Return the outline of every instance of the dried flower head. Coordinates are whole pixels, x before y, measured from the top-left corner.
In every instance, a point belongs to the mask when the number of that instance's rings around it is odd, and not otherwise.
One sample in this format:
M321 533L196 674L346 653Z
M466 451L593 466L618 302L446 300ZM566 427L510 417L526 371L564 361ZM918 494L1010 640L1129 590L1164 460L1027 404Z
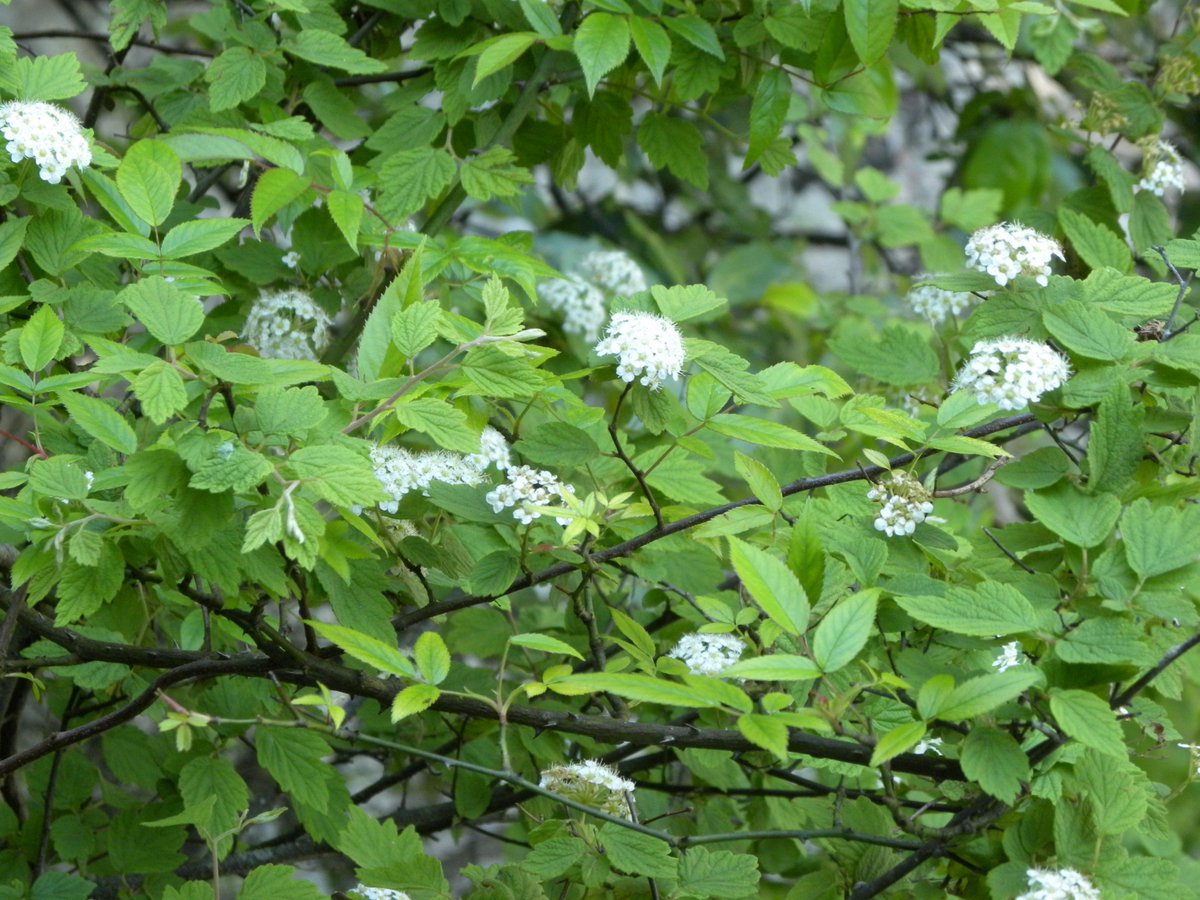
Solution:
M1040 399L1042 395L1062 386L1070 376L1069 361L1047 344L1013 337L979 341L973 347L971 356L960 369L951 390L972 390L980 404L993 403L1002 409L1019 410Z
M691 633L681 637L668 655L673 658L682 660L692 674L708 675L713 676L718 675L738 661L745 649L745 643L733 634L710 633Z
M1150 191L1161 198L1170 190L1184 191L1186 186L1182 161L1174 146L1160 139L1150 142L1145 148L1142 179L1137 184L1137 189Z
M1053 239L1031 228L1010 223L1001 223L976 231L969 239L965 248L968 266L989 275L1002 287L1019 275L1033 276L1039 285L1047 286L1053 257L1064 259L1060 245Z
M950 316L957 316L973 304L977 298L972 293L948 291L931 284L919 284L910 290L905 298L915 313L923 316L933 325L938 325ZM918 276L917 281L928 279L935 276L924 275Z
M55 105L39 101L12 101L0 105L0 131L6 142L6 150L14 164L30 158L37 164L40 178L51 184L58 184L69 167L75 166L81 169L91 164L92 154L89 142L78 119L70 112Z
M1019 896L1016 900L1100 900L1102 894L1092 884L1088 878L1072 868L1049 870L1030 868L1027 872L1027 885L1032 889Z
M624 778L612 767L595 760L586 760L582 762L550 767L541 773L539 787L617 817L630 818L631 812L626 794L634 790L634 783Z
M553 310L563 314L563 330L569 334L580 334L589 343L597 340L603 327L606 315L605 300L602 291L579 276L572 274L563 279L544 282L538 286L538 295Z
M297 289L275 292L263 292L252 306L243 329L243 338L264 357L281 359L316 360L329 344L331 319L313 300L307 293Z
M1025 661L1025 656L1018 641L1013 641L1004 645L1000 653L992 663L992 667L996 668L999 672L1003 672L1010 668L1020 665Z
M629 255L619 249L608 251L593 251L583 258L580 264L580 269L584 277L605 291L625 298L649 288L643 271Z
M918 524L926 520L933 511L932 497L928 490L917 479L902 471L893 471L889 481L873 486L867 493L867 498L879 504L880 509L874 520L874 528L889 537L911 535Z
M647 313L618 312L611 317L604 339L595 346L595 352L602 356L616 356L618 360L616 373L624 382L631 383L636 379L652 390L658 389L665 378L678 379L686 356L682 335L673 321L664 317Z
M485 499L492 507L494 512L499 513L508 508L513 508L513 517L527 526L543 514L536 508L560 505L565 494L574 494L574 486L564 485L549 471L536 469L527 465L507 467L507 482L498 486L488 493ZM566 526L571 520L567 517L555 517L558 524Z

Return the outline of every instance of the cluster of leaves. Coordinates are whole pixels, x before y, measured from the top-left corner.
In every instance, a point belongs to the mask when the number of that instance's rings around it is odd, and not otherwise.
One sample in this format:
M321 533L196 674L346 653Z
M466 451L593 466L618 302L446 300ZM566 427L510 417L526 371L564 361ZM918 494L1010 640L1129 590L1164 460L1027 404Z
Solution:
M84 73L75 54L35 55L38 35L2 32L0 86L6 99L65 103L86 93L94 159L52 186L30 160L0 167L0 385L11 465L0 477L0 538L7 547L0 631L0 897L220 897L305 899L323 896L292 864L321 856L328 876L425 897L451 897L448 876L420 837L453 829L491 861L450 873L460 897L1018 896L1030 867L1078 869L1110 897L1177 897L1200 883L1168 808L1197 770L1171 710L1200 680L1195 450L1200 434L1200 346L1185 272L1200 269L1200 242L1174 225L1169 205L1137 184L1140 153L1200 91L1200 59L1187 27L1168 41L1136 3L857 0L696 4L658 0L223 0L182 19L162 0L113 0L105 67ZM685 333L686 374L658 390L628 384L538 299L539 284L557 277L599 233L638 253L653 286L608 307L667 316ZM528 526L484 499L503 473L388 497L372 449L476 454L485 425L501 430L515 458L575 488ZM961 163L935 204L896 203L902 186L863 158L897 111L904 83L957 113ZM849 292L817 290L746 185L801 171L830 192L853 268ZM950 385L975 341L1011 335L1051 342L1072 360L1072 379L1027 411L1008 416ZM998 285L964 266L964 236L1009 215L1065 239L1065 274ZM302 288L334 322L335 339L318 359L270 359L251 346L244 325L261 291ZM596 756L635 782L628 819L546 789L540 771ZM1024 85L999 93L938 86L945 58L1055 79L1082 111L1049 127L1045 99ZM937 518L896 539L875 531L869 484L908 471L936 497ZM896 309L918 261L937 287L978 295L970 317L933 328ZM744 657L719 674L696 674L668 653L683 634L736 635ZM663 202L630 206L585 190L590 159ZM1123 70L1087 51L1120 40L1144 56ZM668 229L668 200L688 214Z

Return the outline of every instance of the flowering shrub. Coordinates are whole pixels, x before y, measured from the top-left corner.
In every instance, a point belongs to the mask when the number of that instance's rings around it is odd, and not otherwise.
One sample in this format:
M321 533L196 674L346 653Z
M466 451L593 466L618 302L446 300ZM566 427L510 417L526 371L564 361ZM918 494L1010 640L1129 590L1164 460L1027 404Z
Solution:
M1189 897L1200 891L1196 704L1200 701L1200 506L1196 480L1200 376L1195 101L1200 85L1192 11L1114 2L984 4L471 0L115 0L104 3L6 4L0 35L0 439L0 898L560 898Z

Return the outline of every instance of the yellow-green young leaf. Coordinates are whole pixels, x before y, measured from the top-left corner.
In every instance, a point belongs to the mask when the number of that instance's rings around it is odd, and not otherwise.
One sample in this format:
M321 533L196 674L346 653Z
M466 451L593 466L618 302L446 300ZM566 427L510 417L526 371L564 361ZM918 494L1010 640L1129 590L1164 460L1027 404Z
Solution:
M133 429L115 409L103 400L74 393L65 393L60 396L72 422L92 437L119 453L132 454L137 450L137 438Z
M960 752L960 762L967 777L977 783L989 794L1010 805L1020 793L1022 781L1027 781L1031 774L1027 757L1018 744L1009 734L993 728L975 727L970 730Z
M719 701L722 705L747 714L753 710L753 703L747 694L738 686L723 679L704 675L685 674L681 676L684 683L698 692Z
M768 509L777 513L782 507L783 498L779 484L769 469L761 462L735 450L735 468L749 486L757 499Z
M657 84L661 85L664 72L671 55L671 40L665 30L654 20L637 16L628 20L634 44L643 61Z
M248 224L248 220L237 218L228 219L207 219L184 222L171 229L162 242L161 253L166 259L178 259L215 249L231 239Z
M65 327L52 307L43 304L22 328L18 342L18 346L22 361L30 371L39 371L47 366L57 355L64 339Z
M117 296L154 338L169 346L180 344L192 337L204 322L205 316L203 306L196 298L185 294L160 276L151 276L142 278L123 289Z
M358 194L347 190L334 190L326 197L326 206L335 224L351 248L357 249L357 241L364 210L364 201Z
M401 310L393 319L391 325L393 343L406 359L412 359L421 351L433 343L437 336L436 323L441 312L440 304L431 300L412 304Z
M247 47L234 46L225 50L209 63L205 77L210 86L208 92L210 108L214 112L219 112L236 107L242 103L255 97L266 84L267 66L262 56Z
M164 361L159 361L135 376L131 383L138 400L148 417L156 424L162 424L187 404L187 393L182 377L177 370Z
M788 728L784 723L767 715L755 714L745 714L738 717L737 726L740 733L753 744L772 753L781 761L786 761L788 757Z
M160 225L169 215L182 179L182 166L179 158L173 150L163 142L155 140L143 140L135 143L129 148L117 169L116 178L118 190L135 214L153 226Z
M331 642L353 658L380 672L407 678L416 678L416 673L412 665L398 648L358 631L339 625L313 621L309 623L317 633Z
M567 696L606 692L632 700L692 708L711 708L721 706L721 699L706 694L689 685L684 685L643 675L618 673L586 673L567 675L554 681L548 685L554 692Z
M549 653L567 655L582 660L584 659L583 655L573 647L565 642L547 635L532 633L514 635L509 642L515 645Z
M786 632L797 636L803 634L807 627L809 612L808 600L800 583L784 563L762 550L732 536L729 538L731 562L743 586L763 611Z
M758 869L758 859L750 853L738 853L722 850L710 851L702 846L688 848L686 852L680 854L678 888L687 896L729 897L727 898L758 896L760 876ZM816 894L804 894L802 896L816 898ZM825 900L827 895L821 894L821 900Z
M840 602L830 610L817 628L812 643L814 659L825 673L831 673L840 669L852 661L862 649L874 628L876 608L879 591L873 589L860 592Z
M923 721L907 722L893 729L881 737L874 748L870 762L870 766L879 766L916 745L924 736L926 732L926 725Z
M428 684L414 684L403 689L395 696L391 708L391 719L393 723L426 710L435 703L440 696L440 689Z
M533 177L529 170L515 163L515 154L506 148L494 147L481 154L469 158L463 162L460 174L462 187L470 197L484 201L497 197L514 197L519 195L526 185L532 184Z
M73 97L85 90L85 85L76 55L72 52L52 56L42 55L30 58L7 59L0 69L0 85L6 88L20 100L55 100Z
M441 683L449 673L451 660L449 652L443 640L436 632L427 631L420 636L414 645L414 658L421 676L430 683L436 685Z
M821 671L813 661L805 657L785 654L774 654L739 661L722 671L722 676L761 681L807 681L820 677Z
M260 176L255 185L251 200L251 220L256 236L259 236L263 224L273 215L304 193L309 187L309 181L289 169L277 167L268 170Z
M607 74L622 63L628 55L630 40L630 28L625 18L604 12L593 12L586 17L578 28L573 40L573 48L584 74L589 95L594 95L599 81Z
M1105 754L1125 759L1127 754L1121 727L1108 703L1096 695L1083 690L1053 690L1050 699L1051 711L1062 731L1083 744Z
M850 41L861 61L868 66L872 65L884 55L891 43L896 28L899 0L845 0L843 5L845 22Z
M489 40L477 59L475 76L471 87L477 86L483 79L513 63L534 43L538 36L532 33L514 32Z
M1042 680L1041 672L1027 665L1007 671L975 677L957 686L941 699L941 703L934 716L949 721L959 721L983 714L1019 696L1023 691Z

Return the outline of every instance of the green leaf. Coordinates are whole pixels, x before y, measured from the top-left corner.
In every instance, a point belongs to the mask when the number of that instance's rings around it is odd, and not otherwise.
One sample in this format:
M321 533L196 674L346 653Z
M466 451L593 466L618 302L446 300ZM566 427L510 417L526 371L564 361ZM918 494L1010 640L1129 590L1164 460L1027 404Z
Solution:
M839 670L852 661L863 648L874 629L878 590L864 590L845 599L829 610L818 626L812 641L813 658L826 674Z
M1124 358L1137 341L1132 332L1122 327L1104 315L1099 315L1086 304L1075 301L1066 301L1043 311L1043 321L1050 334L1072 353L1092 359L1112 361Z
M427 434L443 448L464 453L475 453L479 448L479 435L468 427L466 414L446 401L438 400L431 397L423 397L399 404L395 410L395 417L404 426Z
M680 16L668 16L661 19L662 23L670 30L692 45L708 54L722 60L726 58L714 28L708 21L693 13L688 13Z
M558 639L546 635L534 633L517 634L508 640L514 645L549 653L567 655L582 660L584 659L583 655L570 645Z
M1121 380L1115 380L1100 403L1090 425L1087 455L1089 471L1088 488L1089 492L1109 492L1118 493L1126 487L1141 462L1143 453L1142 425L1146 411L1141 404L1132 402L1129 387Z
M516 61L534 43L538 35L524 32L512 32L492 39L486 42L486 47L478 57L476 65L476 73L471 87L477 87L482 80Z
M713 431L731 438L753 444L784 449L814 452L837 457L834 452L814 439L792 428L773 421L734 413L721 413L708 420L708 427Z
M451 658L448 650L440 635L432 631L425 631L417 640L414 646L414 659L421 675L427 682L436 685L444 681L450 670Z
M1070 242L1084 262L1094 270L1108 266L1124 273L1132 267L1132 256L1124 240L1107 228L1092 221L1087 215L1061 206L1057 215Z
M755 459L735 450L735 467L738 473L747 482L755 496L765 507L773 512L777 512L782 508L783 498L779 484L767 466Z
M519 4L527 21L541 37L549 39L562 35L562 27L556 15L550 5L540 0L519 0Z
M416 678L416 672L412 665L397 647L387 644L373 637L340 625L316 622L310 622L317 635L324 637L353 658L377 671L410 679Z
M599 836L608 862L615 869L628 874L654 878L674 879L677 873L677 864L670 851L670 846L662 840L636 832L617 824L607 822L599 829Z
M879 766L915 746L924 736L926 732L926 723L922 721L915 721L906 723L890 730L878 740L872 754L870 765L875 767Z
M258 867L249 872L243 882L237 900L322 900L325 896L315 885L308 881L295 877L295 869L290 866L271 864Z
M653 285L649 290L662 315L677 323L706 314L726 306L728 301L703 285L676 286Z
M807 597L820 598L823 592L825 576L825 553L818 529L817 517L810 502L795 519L790 539L787 558L788 566L797 576Z
M766 69L760 79L751 104L749 119L749 143L743 169L756 163L779 134L784 124L792 96L791 78L783 71L776 69Z
M567 696L606 692L632 700L689 708L710 708L722 706L721 700L698 690L694 687L638 674L612 673L584 673L564 676L547 683L555 692Z
M395 723L411 716L423 712L435 703L441 694L438 688L427 684L413 684L400 691L393 700L391 707L391 721Z
M170 147L158 140L141 140L130 146L117 169L116 178L118 190L135 214L153 226L160 225L169 215L182 180L182 168L180 159Z
M533 183L533 177L529 170L513 163L516 155L508 148L494 147L483 153L465 160L460 173L462 186L470 197L483 201L499 197L505 198L518 196L526 186Z
M929 625L959 634L984 637L1009 635L1032 630L1037 627L1037 616L1026 598L1013 586L996 582L984 582L975 589L951 588L944 597L924 596L897 596L894 601L911 616Z
M1124 760L1127 756L1122 731L1113 711L1103 699L1086 691L1055 689L1050 696L1051 711L1062 731L1079 742L1100 752Z
M22 361L28 370L35 372L42 370L56 357L62 345L65 334L65 327L52 307L43 304L21 328L18 346Z
M1103 542L1113 530L1121 511L1120 501L1110 494L1085 495L1070 483L1062 482L1041 493L1025 492L1025 503L1029 510L1039 521L1064 540L1084 548L1091 548Z
M19 100L29 101L66 99L80 94L86 87L77 57L73 52L48 57L41 55L30 58L22 57L15 60L7 60L0 64L0 85L7 89Z
M371 57L336 34L320 29L308 28L284 41L282 49L287 53L321 66L336 68L351 74L372 74L386 71L388 66L382 61Z
M357 250L357 242L364 211L364 200L356 193L345 190L336 190L329 193L326 198L326 205L331 217L351 248Z
M811 660L802 656L782 654L771 655L741 660L721 671L723 676L758 681L805 681L817 679L822 674L820 668Z
M304 388L287 388L271 387L263 389L259 394L255 410L260 430L269 434L299 435L321 423L329 415L324 403L315 386L309 386ZM322 459L321 463L338 464L348 458L353 461L361 460L360 456L346 448L329 445L305 448L296 455L302 455L305 450L334 451L334 459ZM316 465L308 467L310 476L320 474Z
M664 113L652 112L645 116L638 128L637 139L639 145L655 168L666 169L681 179L701 190L707 190L709 181L707 156L703 148L703 138L696 126L688 120L670 117Z
M671 39L662 26L653 20L639 16L634 16L628 20L634 45L657 85L661 86L664 72L671 55Z
M731 562L743 586L767 616L789 634L802 635L807 628L809 609L808 600L800 583L784 563L763 550L731 536L729 540Z
M326 805L329 799L329 791L326 776L329 770L323 759L332 752L324 739L314 732L296 728L286 728L275 726L259 726L256 732L256 749L258 762L269 772L283 790L289 793L296 802L320 808Z
M789 755L788 746L789 731L786 723L767 715L749 713L738 716L737 725L738 731L751 743L771 753L781 761L786 761Z
M960 754L960 761L965 775L989 794L1007 804L1012 804L1021 791L1021 782L1029 780L1031 775L1028 760L1018 743L1008 734L993 728L975 727L969 731Z
M588 433L579 428L564 422L547 422L522 431L522 438L514 444L514 450L529 461L551 466L568 466L581 465L595 459L600 453L600 448Z
M395 219L403 219L420 210L428 200L440 194L454 179L457 165L447 151L430 147L399 151L389 156L379 171L380 182L383 186L380 202L385 214Z
M1055 653L1062 661L1070 663L1148 666L1154 663L1156 657L1143 637L1141 627L1124 618L1097 618L1085 620L1054 645Z
M721 345L701 339L685 338L685 348L688 360L692 361L738 397L739 402L768 407L776 407L780 405L768 391L763 379L747 371L749 363Z
M1196 536L1200 529L1200 513L1195 506L1189 506L1185 512L1174 508L1152 505L1148 499L1143 498L1136 501L1126 509L1121 521L1121 534L1129 566L1144 580L1180 568L1196 560Z
M383 490L368 459L349 448L333 445L310 445L293 452L287 462L297 478L304 479L309 487L323 499L333 505L345 508L355 505L369 505L384 498Z
M944 696L935 713L936 718L948 721L959 721L983 714L1017 697L1029 687L1042 680L1041 672L1026 665L999 673L982 675L965 681Z
M886 384L900 386L929 383L938 377L940 366L937 356L924 335L907 325L891 324L884 327L879 341L864 340L861 334L838 336L829 342L834 353L857 371Z
M206 799L212 798L214 802L205 821L199 823L213 836L229 830L236 824L241 813L249 808L249 791L245 782L230 762L223 758L206 756L193 759L180 769L178 783L185 807L197 807Z
M0 224L0 271L8 266L16 257L21 248L25 237L26 231L31 219L27 217L14 218Z
M133 429L115 409L103 400L74 393L65 393L60 396L73 424L77 425L88 434L105 445L122 454L133 454L137 449L137 438Z
M175 226L163 239L161 251L163 256L168 259L178 259L215 249L231 239L249 223L247 219L230 218L228 219L207 219L188 221Z
M1143 776L1136 781L1130 770L1130 764L1111 755L1089 750L1074 767L1075 779L1088 794L1097 831L1104 835L1117 835L1136 827L1144 820L1147 809L1147 795L1138 782Z
M898 0L845 0L843 5L846 28L852 45L863 64L869 66L881 59L889 48L895 32L899 7Z
M268 170L261 175L255 185L251 200L251 220L256 236L259 236L263 224L273 215L304 193L309 187L309 181L289 169L277 167Z
M165 361L158 361L133 378L131 385L138 400L147 416L156 424L160 425L187 405L188 400L186 388L179 372Z
M589 96L593 96L600 81L605 75L623 63L628 54L630 42L630 29L627 20L623 17L604 12L592 12L582 21L573 39L573 50L580 62L585 78Z
M213 450L209 456L199 464L189 482L190 487L214 493L223 493L227 491L241 492L255 487L271 475L273 467L264 456L248 449L239 442L230 441Z
M186 295L160 276L149 276L140 279L122 290L118 297L152 336L167 346L182 344L194 335L204 322L205 316L203 307L197 299Z
M226 49L210 62L205 73L205 79L210 85L208 93L210 108L214 113L234 108L258 95L266 84L267 66L264 58L249 48L236 46Z
M685 895L733 900L745 897L758 896L760 875L758 868L758 859L750 853L736 853L729 851L710 851L702 847L690 847L680 855L678 887Z
M160 254L159 246L155 242L136 234L116 233L102 233L85 238L74 244L71 249L78 251L97 252L107 256L134 260L157 259Z
M521 861L521 868L541 879L548 880L559 878L566 873L590 851L588 845L577 837L557 837L538 843Z
M50 871L42 873L33 884L29 894L30 900L86 900L96 889L94 882L61 871Z
M393 319L391 325L393 343L406 359L413 359L422 350L431 345L437 337L436 324L441 312L440 303L431 300L414 303L401 310Z

